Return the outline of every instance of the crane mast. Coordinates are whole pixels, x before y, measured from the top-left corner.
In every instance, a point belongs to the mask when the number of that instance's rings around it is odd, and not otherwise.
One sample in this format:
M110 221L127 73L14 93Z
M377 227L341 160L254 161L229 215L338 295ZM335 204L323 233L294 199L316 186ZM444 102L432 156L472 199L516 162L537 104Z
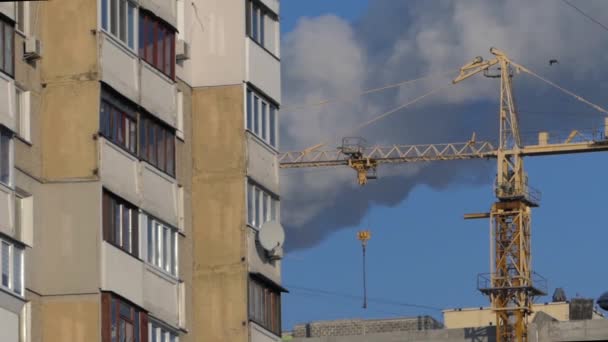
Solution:
M365 185L369 179L376 179L376 168L382 164L495 158L497 162L497 173L494 189L497 200L492 206L489 214L471 215L467 218L490 218L491 225L490 272L478 276L478 289L490 298L492 308L496 314L497 330L496 340L500 342L514 341L523 342L528 341L527 325L534 298L545 294L546 281L531 270L531 210L539 205L540 195L528 185L528 180L524 169L523 156L534 156L608 151L608 117L602 131L585 134L574 129L565 140L550 140L547 132L540 132L538 144L523 146L520 134L518 116L513 96L512 81L514 74L522 71L533 74L530 70L512 61L501 50L491 48L494 58L486 61L479 57L462 67L458 76L453 81L454 85L482 72L485 77L500 78L499 136L497 145L487 141L477 141L474 134L468 142L439 144L379 146L367 147L356 138L344 138L340 149L327 151L321 149L322 143L304 151L281 153L278 157L281 168L348 166L356 171L359 185ZM575 98L605 113L604 109L576 95ZM489 69L497 65L499 74L490 74Z
M542 291L534 287L531 266L531 245L530 241L531 231L531 207L538 205L530 195L524 170L519 129L518 116L513 97L512 86L512 79L515 69L506 55L500 50L493 48L489 51L495 55L495 59L485 63L475 61L467 66L467 78L482 71L487 75L488 65L498 64L500 73L499 144L496 151L497 163L497 174L495 192L498 201L492 206L490 214L492 243L491 250L491 270L489 275L480 275L478 282L479 290L490 297L492 308L496 314L497 341L527 341L527 322L534 296L543 295ZM459 82L458 77L453 83Z

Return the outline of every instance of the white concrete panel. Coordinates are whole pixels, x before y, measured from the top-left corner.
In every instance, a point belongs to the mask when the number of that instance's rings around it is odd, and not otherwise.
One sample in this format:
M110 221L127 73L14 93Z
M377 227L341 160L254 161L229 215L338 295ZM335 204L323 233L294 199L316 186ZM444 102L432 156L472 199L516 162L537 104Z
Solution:
M12 191L4 186L0 184L0 232L15 238L14 215L14 195Z
M14 81L9 77L2 73L0 73L0 124L4 125L13 131L16 131L15 100L15 92Z
M149 164L142 162L141 173L142 186L141 189L142 200L141 209L176 227L179 225L178 214L178 192L176 180L170 177Z
M140 198L138 195L138 187L139 177L138 173L139 165L137 158L105 139L100 137L99 141L100 147L100 174L103 185L112 192L125 199L135 204L140 203Z
M281 341L281 338L271 333L254 322L250 322L250 330L251 342L277 342Z
M16 314L6 310L0 307L0 341L5 342L19 342L19 316Z
M263 3L265 5L272 11L276 14L278 15L280 11L280 1L278 0L260 0L262 4Z
M139 0L140 5L145 9L150 11L174 27L177 27L176 12L176 2L173 0L170 1L166 0Z
M103 291L111 291L131 301L139 306L144 307L143 294L143 278L144 266L142 262L116 247L106 242L102 242L101 251L101 286Z
M173 127L176 127L176 113L177 109L176 104L177 90L174 83L151 66L142 61L141 64L141 105L151 113Z
M266 252L259 244L257 241L257 230L248 227L248 234L247 239L248 249L248 257L249 273L260 273L272 280L277 284L281 284L281 262L278 260L272 261L268 259Z
M17 315L20 314L26 302L23 298L16 295L8 290L4 289L5 288L0 288L0 310L5 310Z
M279 174L278 163L275 151L252 134L247 131L247 175L261 185L273 193L279 195Z
M250 82L255 86L261 90L268 96L275 101L279 103L281 102L281 84L280 61L269 52L264 49L251 39L246 36L247 56L247 76L246 81Z
M191 78L191 86L196 87L241 84L245 78L245 46L242 39L245 35L245 1L207 0L196 0L187 2L185 21L185 27L189 28L186 37L187 41L191 42L191 59L184 63L184 72L181 77Z
M7 16L13 20L15 19L15 15L14 2L10 1L8 2L0 2L0 13L1 13Z
M179 283L175 280L155 269L152 266L146 265L144 273L144 307L155 317L175 327L179 327L179 318L178 291Z
M101 79L124 96L137 103L139 102L138 56L121 43L103 32L100 32L101 45L101 66L102 74Z

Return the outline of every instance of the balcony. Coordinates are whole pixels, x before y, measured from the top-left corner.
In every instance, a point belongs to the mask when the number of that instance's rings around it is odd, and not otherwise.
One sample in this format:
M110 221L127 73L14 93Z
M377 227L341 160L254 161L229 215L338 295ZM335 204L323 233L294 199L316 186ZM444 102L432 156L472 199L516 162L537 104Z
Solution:
M101 70L101 80L106 83L132 101L138 104L139 96L139 80L138 67L139 59L136 53L114 38L106 33L100 32L101 46L100 58Z
M281 101L280 60L262 47L253 40L247 37L246 39L247 59L247 66L246 81L251 82L255 87L259 89L276 102L280 103Z
M165 174L146 162L140 160L135 156L100 136L99 141L100 151L99 162L100 168L99 172L103 186L112 192L171 225L178 227L181 215L178 205L178 199L180 192L178 188L177 180Z
M136 52L130 49L123 43L103 31L99 31L101 45L100 52L101 80L110 86L135 104L139 104L149 112L172 127L176 127L177 90L174 82L153 67L139 58Z
M279 178L278 163L276 153L273 149L259 138L248 132L246 133L247 147L247 175L261 185L274 194L279 194Z
M280 342L281 338L268 331L254 322L250 322L250 330L251 342Z
M146 309L154 316L175 327L180 327L181 308L184 304L182 292L183 288L178 280L164 274L160 271L114 246L104 241L101 247L101 287L103 291L111 291Z

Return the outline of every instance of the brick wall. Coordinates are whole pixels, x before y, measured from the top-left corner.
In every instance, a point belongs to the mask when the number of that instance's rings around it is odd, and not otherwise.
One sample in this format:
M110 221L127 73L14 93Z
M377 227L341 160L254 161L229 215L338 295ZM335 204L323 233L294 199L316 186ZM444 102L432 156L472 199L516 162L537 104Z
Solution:
M306 324L296 325L293 332L293 337L312 337L335 336L350 336L403 331L414 331L434 329L439 329L443 327L441 323L429 316L414 317L390 319L370 320L343 320L314 322Z

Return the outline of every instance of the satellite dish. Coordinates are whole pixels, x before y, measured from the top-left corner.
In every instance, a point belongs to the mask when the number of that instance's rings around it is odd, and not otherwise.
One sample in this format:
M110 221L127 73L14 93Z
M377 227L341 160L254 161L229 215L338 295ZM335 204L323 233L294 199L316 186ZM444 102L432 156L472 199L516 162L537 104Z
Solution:
M597 304L604 310L608 311L608 292L606 292L602 294L597 301Z
M258 235L258 239L260 244L269 254L271 259L278 259L282 258L282 247L284 243L285 237L285 233L283 228L281 224L275 220L271 220L264 223L260 229Z

